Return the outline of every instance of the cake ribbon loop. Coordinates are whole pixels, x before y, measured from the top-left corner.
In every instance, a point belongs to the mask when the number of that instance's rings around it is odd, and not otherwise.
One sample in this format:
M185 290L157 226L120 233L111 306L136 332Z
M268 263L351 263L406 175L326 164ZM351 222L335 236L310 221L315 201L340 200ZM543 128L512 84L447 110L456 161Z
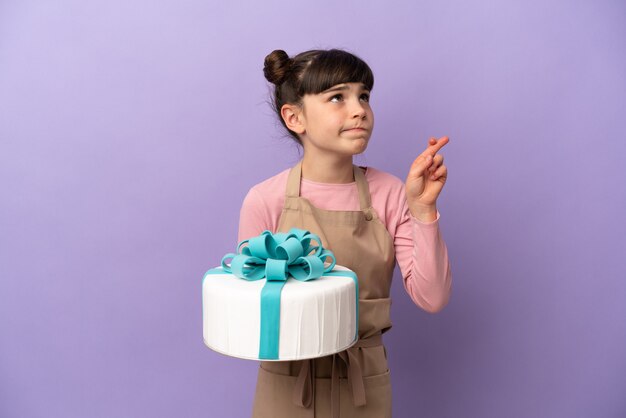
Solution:
M269 360L279 360L280 306L280 295L283 287L289 276L300 281L316 280L335 268L336 260L334 254L330 250L323 248L320 238L309 231L296 228L292 228L288 233L272 233L266 229L260 235L240 242L237 247L238 254L230 253L222 257L221 265L224 273L230 273L239 278L250 281L266 279L266 283L261 292L261 330L259 358ZM329 265L325 265L326 259L330 259ZM231 259L231 264L227 264L227 259ZM318 243L313 247L312 242Z

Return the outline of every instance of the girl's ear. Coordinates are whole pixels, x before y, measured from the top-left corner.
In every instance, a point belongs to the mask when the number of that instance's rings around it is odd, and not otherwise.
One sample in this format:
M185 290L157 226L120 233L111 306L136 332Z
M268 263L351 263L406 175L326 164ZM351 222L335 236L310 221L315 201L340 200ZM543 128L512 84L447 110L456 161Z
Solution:
M281 115L288 129L298 134L303 134L305 131L305 127L303 117L302 107L299 105L290 104L286 104L281 107Z

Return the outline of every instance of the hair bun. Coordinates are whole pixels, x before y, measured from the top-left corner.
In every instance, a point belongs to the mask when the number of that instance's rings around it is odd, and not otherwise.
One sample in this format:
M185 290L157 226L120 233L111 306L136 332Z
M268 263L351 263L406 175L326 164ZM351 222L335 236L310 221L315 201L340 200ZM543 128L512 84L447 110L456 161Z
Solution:
M266 79L270 82L276 85L279 85L283 83L293 61L284 50L275 50L265 57L263 73Z

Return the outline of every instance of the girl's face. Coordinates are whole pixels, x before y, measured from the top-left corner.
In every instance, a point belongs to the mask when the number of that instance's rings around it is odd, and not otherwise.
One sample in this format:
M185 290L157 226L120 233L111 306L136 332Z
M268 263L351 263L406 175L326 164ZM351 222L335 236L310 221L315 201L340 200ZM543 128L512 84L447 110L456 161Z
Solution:
M305 151L314 149L319 152L336 153L346 157L364 152L366 148L374 126L374 115L369 103L370 93L362 83L354 83L350 82L336 85L318 94L308 94L303 97L303 110L300 116L305 131L300 135Z

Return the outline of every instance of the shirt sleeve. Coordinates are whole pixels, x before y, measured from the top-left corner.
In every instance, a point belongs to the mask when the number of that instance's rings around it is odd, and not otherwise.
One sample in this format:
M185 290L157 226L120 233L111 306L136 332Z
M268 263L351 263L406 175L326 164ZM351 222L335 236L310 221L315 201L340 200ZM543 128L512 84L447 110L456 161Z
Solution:
M238 235L238 241L240 242L245 239L259 235L265 230L273 230L273 223L268 209L261 195L255 188L251 188L244 199L240 212Z
M404 286L407 292L416 305L428 312L433 313L440 311L447 305L451 291L451 273L446 245L443 239L438 225L440 216L438 211L436 220L429 222L422 222L411 215L405 198L401 205L400 218L398 222L394 240L397 261L402 273Z

